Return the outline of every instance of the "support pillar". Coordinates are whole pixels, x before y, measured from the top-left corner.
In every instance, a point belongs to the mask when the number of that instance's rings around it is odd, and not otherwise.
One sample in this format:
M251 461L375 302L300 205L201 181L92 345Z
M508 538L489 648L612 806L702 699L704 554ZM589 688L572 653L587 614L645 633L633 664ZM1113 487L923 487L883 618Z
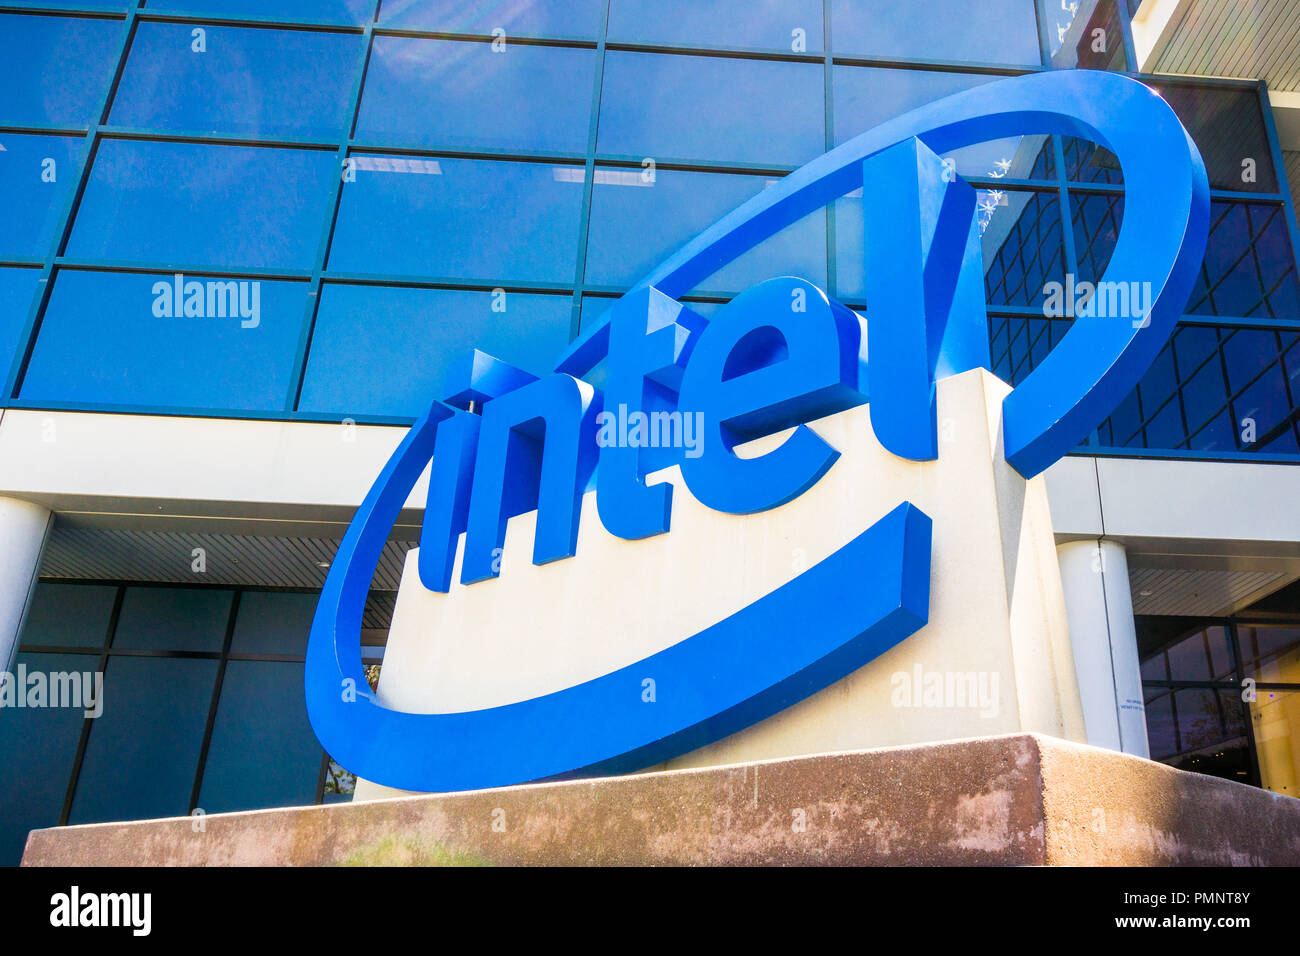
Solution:
M1125 547L1117 541L1103 538L1068 542L1057 548L1076 672L1089 744L1144 757L1149 755L1136 635Z
M52 513L42 506L14 498L0 497L0 670L11 671L22 628L37 580L44 546L53 518Z

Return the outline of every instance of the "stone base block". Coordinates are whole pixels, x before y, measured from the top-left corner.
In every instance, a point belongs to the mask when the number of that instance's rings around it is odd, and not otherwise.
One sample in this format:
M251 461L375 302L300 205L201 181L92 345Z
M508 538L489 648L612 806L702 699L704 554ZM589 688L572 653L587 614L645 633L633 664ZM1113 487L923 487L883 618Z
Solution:
M1135 757L1034 734L1000 736L692 769L335 805L33 830L24 853L23 865L585 865L1294 865L1300 863L1300 801L1221 779L1187 773Z

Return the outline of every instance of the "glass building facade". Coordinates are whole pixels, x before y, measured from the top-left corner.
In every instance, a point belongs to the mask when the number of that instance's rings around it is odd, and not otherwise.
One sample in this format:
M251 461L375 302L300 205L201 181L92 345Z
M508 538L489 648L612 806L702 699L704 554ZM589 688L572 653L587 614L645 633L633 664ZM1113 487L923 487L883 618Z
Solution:
M1129 0L1026 0L520 0L508 3L394 0L0 1L0 356L6 408L409 425L456 357L472 346L539 374L582 327L651 268L725 213L831 147L916 106L998 78L1049 69L1133 70ZM106 693L128 703L95 720L68 709L0 712L0 759L24 785L2 797L0 861L15 862L30 827L318 802L347 796L348 774L323 755L306 722L300 679L313 593L46 578L38 588L17 661L43 671L103 671ZM1300 234L1266 94L1258 82L1162 78L1154 81L1199 144L1211 177L1213 212L1205 263L1178 330L1144 379L1078 453L1300 462ZM1014 385L1063 337L1072 320L1044 315L1045 284L1101 277L1123 220L1125 184L1112 155L1085 141L1042 136L992 142L953 153L954 169L978 189L993 370ZM1153 757L1290 792L1270 727L1298 742L1294 625L1244 619L1184 622L1182 631L1143 636ZM868 184L746 253L682 298L705 316L751 284L781 273L802 276L871 318L861 275L863 205L888 184ZM1239 698L1248 676L1265 689L1248 705ZM382 645L383 609L370 626Z

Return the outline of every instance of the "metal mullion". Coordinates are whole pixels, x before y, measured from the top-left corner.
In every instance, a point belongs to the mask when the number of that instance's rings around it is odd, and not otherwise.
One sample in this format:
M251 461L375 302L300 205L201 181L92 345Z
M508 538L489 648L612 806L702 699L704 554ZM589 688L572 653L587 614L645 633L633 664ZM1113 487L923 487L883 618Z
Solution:
M607 49L619 52L631 52L664 55L691 56L727 59L743 59L753 61L769 61L820 64L824 62L824 54L800 53L772 48L706 47L638 42L634 41L611 41L606 44Z
M536 152L486 148L462 148L440 147L417 143L394 144L390 143L369 143L353 138L349 143L351 155L395 155L421 157L466 159L491 161L567 165L582 165L585 161L585 154L558 152Z
M254 148L286 148L313 151L325 151L337 149L337 143L316 139L297 139L281 137L266 137L228 133L205 132L194 130L172 130L138 127L127 127L106 125L100 129L100 139L249 147Z
M960 178L975 189L1029 192L1052 192L1058 190L1058 184L1053 180L1020 179L962 175Z
M0 16L5 14L46 16L63 18L125 20L130 16L130 11L112 10L105 10L101 8L80 8L73 6L54 9L36 6L27 7L19 6L0 6Z
M59 256L54 261L57 268L85 271L138 274L172 275L177 273L218 278L254 278L272 281L302 282L311 279L311 271L275 268L216 266L201 263L185 264L151 262L147 261L85 259Z
M299 336L283 410L291 414L296 410L304 383L308 358L319 308L322 276L325 270L344 191L344 171L350 155L350 146L355 134L369 61L373 51L373 26L380 10L377 2L369 22L363 28L363 50L357 74L350 95L349 121L344 133L336 147L336 162L334 166L331 203L318 243Z
M594 195L595 166L603 86L610 0L606 0L601 11L601 21L596 51L587 143L583 161L584 174L583 193L580 206L575 267L574 266L569 340L573 341L580 333L582 300L584 289L592 203Z
M10 134L60 136L71 138L85 137L90 127L11 125L0 125L0 133Z
M1196 450L1133 448L1118 446L1100 446L1086 449L1075 449L1067 453L1074 456L1082 456L1108 458L1134 458L1148 460L1182 460L1216 462L1242 462L1293 465L1300 465L1300 454L1284 453L1223 452L1217 453Z
M1052 54L1050 45L1049 26L1042 6L1049 0L1035 0L1034 7L1039 43L1041 63L1045 68L1053 68Z
M83 723L77 746L67 787L58 822L59 826L67 825L80 776L83 761L93 721L98 718L84 717ZM119 585L116 591L103 644L100 649L98 664L99 672L107 677L108 652L115 637L126 589L124 585Z
M100 131L106 124L132 46L141 0L135 0L124 16L118 15L107 19L121 19L123 27L116 65L100 103L95 124L87 129L82 162L77 181L65 204L57 232L45 259L37 293L29 308L6 380L5 391L0 398L0 408L16 396L29 363L41 322L50 297L56 265L55 261L65 249L80 202L86 188L98 149Z
M323 284L375 285L470 291L491 291L497 288L502 288L509 292L570 295L574 288L573 283L551 283L482 279L460 279L449 277L423 277L407 274L358 273L332 272L322 277Z
M834 123L834 66L832 58L832 19L831 0L823 0L822 6L823 28L823 51L822 60L824 76L824 143L828 153L835 146ZM825 205L825 226L827 257L827 288L834 294L838 294L837 225L835 207L835 200Z
M192 813L197 808L211 740L213 734L238 613L241 601L242 591L237 589L232 594L231 603L209 709L206 720L187 812Z
M1004 63L951 61L918 58L914 59L845 54L832 56L832 62L836 65L859 66L933 72L942 72L1002 76L1015 76L1046 71L1043 66L1008 64Z
M1242 699L1238 701L1241 706L1247 735L1249 767L1253 784L1258 787L1262 787L1262 776L1258 762L1257 745L1253 729L1253 716L1246 700ZM1223 625L1229 637L1231 650L1233 654L1239 694L1245 680L1245 664L1241 653L1239 637L1235 620L1230 620Z
M370 31L376 36L389 36L406 38L440 40L464 42L493 43L498 39L491 34L438 31L404 27L382 26L376 23ZM585 37L510 35L507 39L508 43L529 46L555 47L585 49L595 49L599 41Z
M673 157L660 159L655 157L655 170L707 172L782 178L801 167L792 165L781 165L761 166L732 161L719 161ZM595 158L597 166L615 168L639 168L645 157L637 157L626 154L598 154Z
M138 19L143 22L170 23L188 25L282 30L300 32L337 33L358 35L364 30L363 25L285 20L268 17L247 16L229 17L218 13L198 14L146 9L142 8Z

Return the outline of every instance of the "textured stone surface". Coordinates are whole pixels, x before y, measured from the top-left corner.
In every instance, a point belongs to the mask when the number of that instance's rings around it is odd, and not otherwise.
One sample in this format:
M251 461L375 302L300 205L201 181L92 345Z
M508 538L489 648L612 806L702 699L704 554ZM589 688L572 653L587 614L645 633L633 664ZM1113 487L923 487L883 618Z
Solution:
M191 817L32 831L23 865L149 865L813 864L976 865L1003 864L1300 864L1300 802L1232 782L1182 772L1138 758L1031 734L1003 736L706 768L339 805L208 815L200 833Z

